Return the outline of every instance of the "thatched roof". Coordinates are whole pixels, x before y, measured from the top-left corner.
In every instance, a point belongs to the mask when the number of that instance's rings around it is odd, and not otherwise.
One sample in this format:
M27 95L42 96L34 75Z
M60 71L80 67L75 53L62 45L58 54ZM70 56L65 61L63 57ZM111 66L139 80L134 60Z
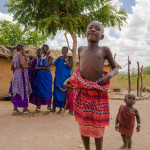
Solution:
M17 53L16 48L15 50L15 46L10 46L0 45L0 57L11 58ZM26 52L28 53L30 58L32 58L36 57L36 49L38 48L32 47L25 47ZM54 50L50 49L51 54L50 52L50 54L53 58L55 61L60 55L61 57L62 53L60 50ZM109 66L109 62L106 60L104 64L105 66ZM116 64L119 69L121 69L121 67L117 62ZM68 53L69 56L72 56L72 53ZM78 57L77 55L77 63L79 62Z
M0 45L0 57L11 58L12 58L17 52L14 46L10 46ZM38 48L32 47L25 47L25 50L28 54L30 58L32 58L36 57L36 49ZM62 52L59 50L54 50L50 49L50 53L51 51L50 55L54 58L54 60L58 58L58 57L62 55ZM72 54L70 53L67 54L70 56L72 56Z

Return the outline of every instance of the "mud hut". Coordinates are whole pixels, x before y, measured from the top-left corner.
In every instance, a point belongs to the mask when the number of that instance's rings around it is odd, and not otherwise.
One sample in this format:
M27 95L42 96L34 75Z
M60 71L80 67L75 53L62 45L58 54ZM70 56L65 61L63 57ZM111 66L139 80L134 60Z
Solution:
M13 56L17 53L16 52L15 47L11 46L6 46L0 45L0 99L1 99L5 96L9 95L8 93L10 85L12 74L12 72L10 68ZM118 82L119 72L116 76L111 79L110 89L112 90L118 86ZM37 56L35 54L36 48L32 47L31 47L26 47L25 49L29 54L29 56L31 59ZM55 60L60 56L62 55L60 50L50 50L51 52L51 54L50 54L54 59ZM104 70L108 72L112 69L107 61L104 64ZM54 80L55 72L55 66L53 65L52 64L50 69L53 77ZM116 65L119 67L121 67L118 64ZM71 53L68 54L71 56ZM77 63L78 65L78 61L77 59Z

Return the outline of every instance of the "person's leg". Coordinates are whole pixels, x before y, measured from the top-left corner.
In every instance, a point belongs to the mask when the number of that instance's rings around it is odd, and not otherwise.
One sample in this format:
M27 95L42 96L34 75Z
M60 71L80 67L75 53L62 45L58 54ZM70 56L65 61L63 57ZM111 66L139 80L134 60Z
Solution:
M46 115L50 114L51 110L51 105L47 105L47 109L45 113L45 115Z
M36 109L34 113L39 113L41 108L41 107L42 106L38 105L37 104Z
M62 109L61 106L58 112L57 110L57 114L61 114L62 113Z
M47 105L47 110L51 111L51 105Z
M69 113L72 115L74 115L74 111L73 110L69 110Z
M102 150L103 141L103 137L99 138L95 138L95 140L96 150Z
M23 112L29 112L28 107L24 107Z
M29 107L24 107L23 111L23 115L26 116L33 116L35 115L31 114L28 108Z
M119 148L123 149L126 149L128 145L128 143L126 135L121 134L121 135L123 142L123 146Z
M18 111L17 107L15 107L14 106L13 111Z
M82 140L85 148L85 150L90 150L90 137L86 137L82 135L81 136Z
M128 150L131 150L132 142L132 136L127 136L128 148Z
M12 115L20 115L21 114L16 106L15 108L14 106Z
M66 103L63 109L62 114L63 115L64 115L66 110L67 110L67 105Z
M54 112L55 114L56 108L54 105L51 111L52 112Z

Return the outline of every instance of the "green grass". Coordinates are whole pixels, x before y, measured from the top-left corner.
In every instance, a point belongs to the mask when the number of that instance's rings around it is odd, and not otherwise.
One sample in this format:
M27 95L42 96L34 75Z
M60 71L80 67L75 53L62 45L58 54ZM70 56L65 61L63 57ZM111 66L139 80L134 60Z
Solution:
M119 84L118 82L119 86L119 87L123 88L128 89L128 76L119 76ZM130 77L131 81L131 89L133 90L137 89L137 75L133 76ZM143 74L143 87L150 86L150 76L149 76L145 74ZM141 86L141 82L140 80L140 85L138 86Z

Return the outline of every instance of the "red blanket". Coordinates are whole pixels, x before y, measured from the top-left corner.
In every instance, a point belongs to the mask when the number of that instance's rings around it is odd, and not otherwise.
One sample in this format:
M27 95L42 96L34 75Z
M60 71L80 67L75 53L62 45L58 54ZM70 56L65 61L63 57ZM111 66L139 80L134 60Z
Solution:
M105 85L101 86L97 84L97 81L95 82L90 81L82 78L80 72L80 68L78 67L74 72L70 79L70 83L76 88L74 91L74 112L76 121L80 124L85 126L92 126L96 128L103 127L104 127L109 124L109 108L108 93L109 83ZM104 72L103 75L105 75L108 73Z
M133 135L133 131L135 122L135 114L134 114L131 112L130 111L128 108L123 105L121 105L119 111L117 118L117 119L119 123L119 132L124 135L128 136L132 136Z

